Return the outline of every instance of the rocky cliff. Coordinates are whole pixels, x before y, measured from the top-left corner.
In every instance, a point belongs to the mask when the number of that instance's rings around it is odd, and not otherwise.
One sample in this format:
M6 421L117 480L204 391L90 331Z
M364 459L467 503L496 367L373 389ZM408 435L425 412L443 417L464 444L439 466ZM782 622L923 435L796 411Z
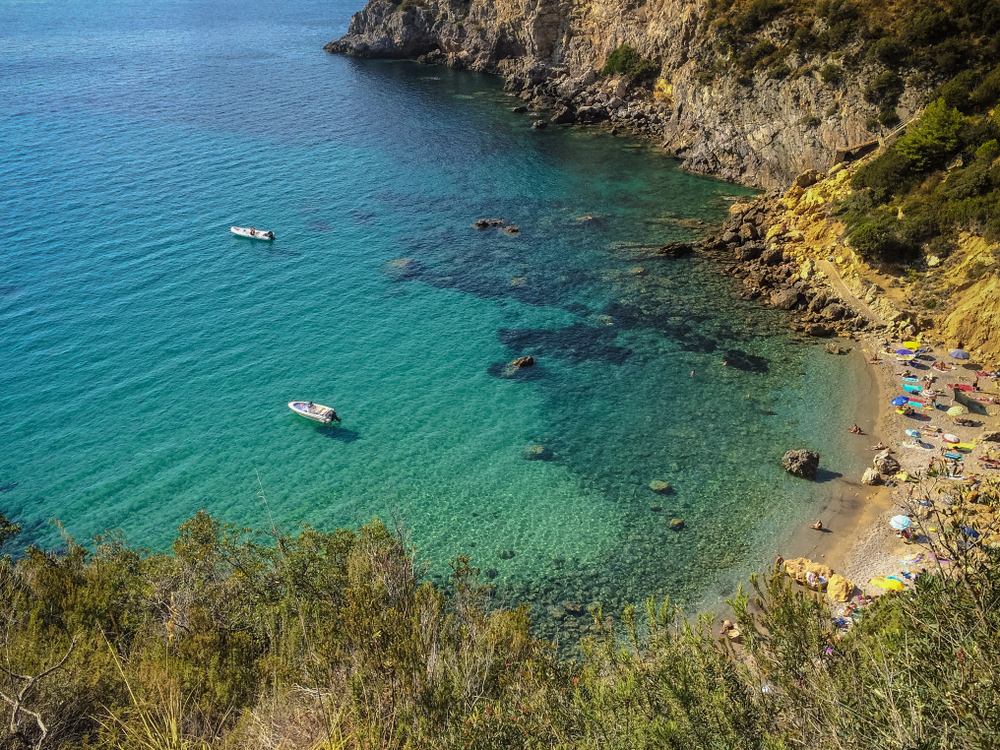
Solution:
M667 150L683 159L685 169L763 188L788 187L796 175L807 169L826 170L834 163L836 152L874 139L868 128L878 108L866 101L858 81L826 80L819 72L827 57L792 54L784 60L781 76L760 68L743 75L712 75L712 32L704 22L704 4L680 0L439 0L372 0L352 18L348 35L325 46L328 51L366 57L406 57L504 75L510 89L536 105L557 109L557 122L609 120L659 140ZM659 69L647 85L639 86L627 79L599 76L609 54L626 43ZM914 112L919 92L905 89L896 108L903 121ZM783 38L788 32L779 18L761 34Z

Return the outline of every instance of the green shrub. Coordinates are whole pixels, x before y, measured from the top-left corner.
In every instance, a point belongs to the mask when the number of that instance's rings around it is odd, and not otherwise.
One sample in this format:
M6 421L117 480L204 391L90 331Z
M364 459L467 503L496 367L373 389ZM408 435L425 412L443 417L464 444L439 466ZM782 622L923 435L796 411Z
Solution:
M926 7L915 10L910 17L905 27L904 34L905 41L909 44L922 47L938 42L948 37L954 30L948 14L940 10Z
M973 106L980 107L990 107L997 103L1000 98L1000 65L991 70L973 90L969 97L970 102Z
M963 124L963 118L956 109L948 107L943 99L938 99L928 107L914 128L906 132L896 143L895 150L909 159L914 171L925 171L936 165L946 156L954 151L959 143L958 136Z
M922 303L923 307L928 310L934 310L937 306L937 300L934 298L925 298Z
M990 162L977 160L971 165L952 172L940 187L939 192L948 198L962 200L983 194L991 188L989 177Z
M972 70L964 70L949 81L937 88L932 95L932 101L942 97L948 107L955 108L964 111L971 109L973 105L970 97L977 78L976 73Z
M752 0L734 20L737 29L744 34L752 32L770 21L783 9L783 3L778 0Z
M843 77L843 70L841 66L831 62L824 65L819 71L820 76L823 81L829 84L835 84L840 82Z
M867 53L867 58L873 61L877 61L887 66L893 67L899 65L905 58L908 51L906 46L902 41L895 37L890 36L879 39L870 47Z
M891 107L887 107L879 112L877 118L879 123L884 127L891 128L899 124L900 118L895 109Z
M904 192L914 184L915 180L909 159L900 153L894 148L890 148L874 160L860 167L851 178L851 187L856 190L870 188L872 197L876 203L883 203L898 192Z
M622 75L637 81L650 78L659 72L659 67L653 62L640 56L638 52L631 46L623 44L612 51L601 71L603 75Z
M808 128L814 128L819 126L822 122L821 118L811 114L803 117L801 123Z
M977 148L975 155L976 159L980 161L986 162L991 164L1000 154L1000 143L995 139L991 139Z
M767 71L768 78L775 79L782 79L787 77L792 72L788 65L782 63Z
M893 71L882 71L864 90L864 96L867 101L874 103L880 103L894 105L904 90L903 80Z

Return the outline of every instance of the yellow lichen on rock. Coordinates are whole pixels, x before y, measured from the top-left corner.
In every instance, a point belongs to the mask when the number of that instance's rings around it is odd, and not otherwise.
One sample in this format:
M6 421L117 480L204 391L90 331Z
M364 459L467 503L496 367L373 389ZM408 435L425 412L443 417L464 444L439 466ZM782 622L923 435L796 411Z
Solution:
M784 561L784 569L786 574L802 585L812 588L821 589L828 583L833 574L833 570L827 566L803 557Z
M830 576L827 586L827 594L833 601L842 602L848 602L851 598L855 590L855 584L841 575L835 573Z
M664 78L659 78L655 81L653 94L655 100L664 102L672 105L673 101L673 84Z

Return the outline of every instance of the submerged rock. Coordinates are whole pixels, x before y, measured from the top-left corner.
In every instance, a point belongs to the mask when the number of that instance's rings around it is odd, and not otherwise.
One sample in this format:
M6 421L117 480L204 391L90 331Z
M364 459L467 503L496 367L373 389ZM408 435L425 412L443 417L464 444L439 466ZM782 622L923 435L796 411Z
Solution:
M526 460L538 460L547 461L552 459L553 457L552 451L544 446L540 445L533 445L524 449L521 456Z
M800 450L790 450L782 457L782 466L786 471L794 476L810 479L815 479L820 457L818 453L811 451L802 449Z
M491 218L489 219L483 219L477 220L474 224L475 228L482 229L493 227L499 227L503 225L505 220L502 218Z
M661 494L667 494L671 492L672 488L669 483L661 480L654 480L649 483L649 487L654 493Z
M673 518L669 523L669 528L674 531L680 531L685 527L685 523L683 519L679 518Z

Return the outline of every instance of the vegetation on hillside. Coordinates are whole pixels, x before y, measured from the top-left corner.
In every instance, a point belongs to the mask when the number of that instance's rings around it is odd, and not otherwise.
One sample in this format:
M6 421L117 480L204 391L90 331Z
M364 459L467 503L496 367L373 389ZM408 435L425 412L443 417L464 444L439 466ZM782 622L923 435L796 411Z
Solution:
M835 55L851 70L870 64L897 73L919 74L927 79L947 79L966 69L987 70L1000 61L1000 4L994 0L914 0L909 3L865 3L848 0L708 0L704 20L706 28L714 32L715 73L771 68L793 55L799 56L802 70L812 72L811 63Z
M829 87L860 86L865 100L874 107L866 127L873 133L886 133L902 123L896 108L907 89L925 97L909 105L925 105L918 122L907 124L906 133L873 161L860 169L851 183L855 193L836 210L847 225L851 244L870 263L909 264L934 256L943 261L955 246L959 231L971 231L994 241L1000 240L1000 118L992 113L1000 99L1000 3L996 0L916 0L910 3L862 3L851 0L708 0L703 27L714 43L699 60L699 78L704 84L722 75L733 75L746 84L754 72L774 77L813 75ZM815 116L806 124L817 125Z
M891 146L876 158L858 169L851 182L854 193L838 207L837 212L848 228L851 245L869 262L909 262L921 260L925 255L947 258L960 231L974 232L992 241L1000 240L1000 127L995 117L988 114L967 116L942 95L927 107L922 117ZM968 86L962 98L969 99L981 86Z
M651 78L659 72L659 67L653 62L640 56L637 50L627 44L623 44L613 50L609 55L601 71L601 75L619 75L626 76L635 81L641 81Z
M995 512L1000 496L996 485L959 497L937 524L954 531L945 541L943 573L921 577L911 593L879 598L850 631L833 632L829 611L814 595L793 590L785 577L770 570L730 602L745 640L738 653L727 639L714 640L707 617L685 622L668 602L627 609L614 623L595 605L592 628L575 661L558 661L551 646L532 637L528 607L500 608L467 558L456 558L446 592L425 581L403 537L377 521L356 531L263 533L223 525L203 511L182 525L170 554L148 554L130 547L117 534L100 537L90 551L68 539L59 553L29 548L18 560L0 560L0 704L5 710L0 745L7 748L144 749L303 748L863 748L986 748L996 746L1000 721L995 682L1000 669L1000 572L988 529L974 541L962 533L972 510ZM1 516L0 528L17 533Z

